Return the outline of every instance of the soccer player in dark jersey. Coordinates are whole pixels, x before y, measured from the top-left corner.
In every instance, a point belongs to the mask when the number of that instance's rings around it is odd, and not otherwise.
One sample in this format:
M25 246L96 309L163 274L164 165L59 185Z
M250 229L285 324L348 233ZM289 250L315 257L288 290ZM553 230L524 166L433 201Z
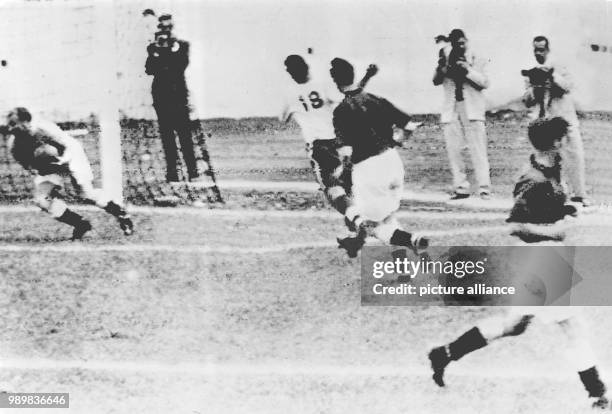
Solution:
M129 235L133 233L133 224L128 214L121 205L105 197L102 190L93 187L93 175L90 164L81 144L73 137L59 128L56 124L33 116L26 108L19 107L10 111L7 117L5 130L10 138L9 146L16 161L24 168L34 174L34 200L37 205L57 220L73 227L72 240L81 239L92 227L90 222L68 208L65 202L60 198L58 190L63 187L65 176L70 177L81 197L94 203L108 213L116 217L124 234Z
M500 316L485 318L451 342L432 349L428 355L433 372L433 379L438 386L445 386L444 375L449 364L500 339L524 334L534 319L558 326L567 340L564 345L568 358L578 373L580 379L593 402L593 408L610 408L610 400L604 383L601 379L594 352L591 347L586 330L585 316L581 306L522 306L522 294L516 294L508 310ZM507 221L519 227L512 233L528 243L549 240L562 240L562 233L553 226L569 215L576 215L576 207L566 204L567 195L560 179L561 171L559 152L562 140L568 132L568 122L559 116L551 119L539 119L531 123L528 130L529 139L535 150L530 157L530 166L521 177L514 190L515 203ZM534 250L533 255L521 256L522 267L520 271L521 283L516 283L517 289L532 290L532 281L539 279L542 285L541 292L550 292L550 301L555 299L554 291L564 278L563 265L559 270L555 264L561 256L558 250L548 257L545 250Z
M332 83L328 75L324 76L313 71L312 65L303 57L299 55L289 55L284 62L286 70L293 80L280 119L284 122L288 122L292 117L297 122L301 129L306 145L306 149L317 180L330 204L339 212L344 215L346 209L351 203L351 176L350 165L344 165L337 153L337 142L333 125L333 112L338 103L342 100L343 96ZM361 87L365 87L371 77L375 75L378 69L373 63L368 68L360 83Z
M428 244L427 239L401 229L396 217L402 194L404 178L404 167L396 147L400 145L394 138L394 130L400 128L408 135L418 124L410 122L410 117L383 98L364 92L358 85L354 87L354 70L352 65L344 59L334 58L330 73L339 90L345 94L343 101L335 108L333 122L339 145L339 154L350 159L353 166L352 175L353 205L348 208L345 215L347 221L358 230L358 236L338 240L340 247L346 250L350 258L355 256L364 244L367 236L372 235L386 243L408 247L414 250L426 248Z
M562 221L566 216L573 216L577 214L576 207L567 203L568 199L565 188L561 180L561 159L560 152L562 140L568 133L569 124L563 117L537 119L528 126L528 137L534 148L529 160L529 165L517 183L513 192L515 203L507 220L512 226L513 234L527 242L551 239L562 239L564 235Z

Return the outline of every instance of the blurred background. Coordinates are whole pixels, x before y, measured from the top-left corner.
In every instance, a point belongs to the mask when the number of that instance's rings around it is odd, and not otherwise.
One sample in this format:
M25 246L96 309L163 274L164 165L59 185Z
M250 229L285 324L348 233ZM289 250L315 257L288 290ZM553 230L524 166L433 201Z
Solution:
M604 0L585 0L578 2L567 0L511 0L500 2L481 0L435 0L426 2L410 0L373 0L255 1L135 0L127 2L113 1L40 1L6 0L1 6L5 29L0 55L7 63L0 70L2 108L15 102L36 106L61 118L80 118L95 111L107 75L117 74L117 79L110 93L129 117L153 119L150 92L151 77L144 75L146 46L156 29L156 17L143 17L142 12L146 8L174 14L176 36L191 42L191 63L187 71L196 118L263 116L275 116L279 111L289 79L284 71L283 59L289 53L305 53L310 46L324 67L331 58L341 56L364 64L377 63L382 70L370 85L371 92L383 94L409 113L434 113L438 111L441 91L430 83L440 45L435 44L434 37L457 27L464 29L475 52L489 61L490 88L487 92L490 109L502 106L522 95L523 81L519 70L534 66L531 48L532 37L542 34L549 37L553 54L568 65L577 83L575 99L582 110L612 110L612 79L607 75L612 67L612 2Z

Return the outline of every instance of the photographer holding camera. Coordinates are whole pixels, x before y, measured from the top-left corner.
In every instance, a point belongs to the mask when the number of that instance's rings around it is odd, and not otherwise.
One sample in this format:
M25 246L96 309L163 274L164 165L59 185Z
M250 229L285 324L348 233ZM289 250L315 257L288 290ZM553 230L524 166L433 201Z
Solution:
M464 142L468 144L479 190L480 197L484 199L490 199L490 184L489 165L487 151L487 139L485 129L485 99L482 91L489 86L489 81L485 71L485 61L476 57L467 47L467 39L463 31L459 29L453 29L448 37L442 36L435 37L437 42L444 41L451 43L441 49L438 56L438 62L433 79L433 85L442 85L444 90L444 101L440 120L442 124L453 181L454 192L451 199L462 199L470 196L470 184L467 180L464 163L461 152Z
M175 130L178 135L183 156L187 168L190 182L199 178L194 151L190 122L187 85L184 72L189 63L189 43L175 38L172 32L173 27L172 16L168 14L164 14L159 17L158 31L155 35L155 41L147 46L148 55L145 66L146 74L153 75L152 89L153 103L158 119L158 124L167 165L167 171L166 178L168 182L178 182L177 163L177 146L175 136Z
M522 70L521 74L526 77L526 91L523 97L523 101L531 110L530 115L531 119L561 117L569 123L568 131L562 143L562 172L569 182L573 195L571 201L580 203L584 206L591 205L586 195L584 150L575 107L571 92L573 85L572 79L566 68L551 59L549 40L544 36L538 36L533 39L533 50L537 65L529 70Z

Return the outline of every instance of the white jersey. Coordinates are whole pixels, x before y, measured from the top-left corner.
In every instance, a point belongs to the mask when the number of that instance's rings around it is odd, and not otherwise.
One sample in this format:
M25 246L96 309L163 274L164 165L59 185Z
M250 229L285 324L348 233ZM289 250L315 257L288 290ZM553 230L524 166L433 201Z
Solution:
M307 144L311 144L314 140L330 140L335 138L335 134L333 124L333 111L342 99L342 94L335 88L331 82L320 82L316 80L310 80L304 84L296 84L294 81L289 95L286 101L284 112L282 118L287 121L292 116L301 128L304 139Z
M55 146L60 146L70 153L82 149L82 145L72 136L63 130L56 124L50 121L35 117L32 118L31 125L32 135L41 142L48 143Z

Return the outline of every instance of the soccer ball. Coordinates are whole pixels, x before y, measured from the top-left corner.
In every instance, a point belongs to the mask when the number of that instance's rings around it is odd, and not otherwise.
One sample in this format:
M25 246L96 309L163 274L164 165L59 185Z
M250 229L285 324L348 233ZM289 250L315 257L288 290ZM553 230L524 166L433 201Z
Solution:
M37 160L50 159L54 158L56 162L57 158L58 160L59 154L57 148L49 144L44 144L36 148L34 152L34 159ZM53 162L55 161L50 161Z
M53 163L58 161L59 157L59 153L56 147L48 144L43 144L34 150L33 159L33 167L38 170L41 175L52 172Z

